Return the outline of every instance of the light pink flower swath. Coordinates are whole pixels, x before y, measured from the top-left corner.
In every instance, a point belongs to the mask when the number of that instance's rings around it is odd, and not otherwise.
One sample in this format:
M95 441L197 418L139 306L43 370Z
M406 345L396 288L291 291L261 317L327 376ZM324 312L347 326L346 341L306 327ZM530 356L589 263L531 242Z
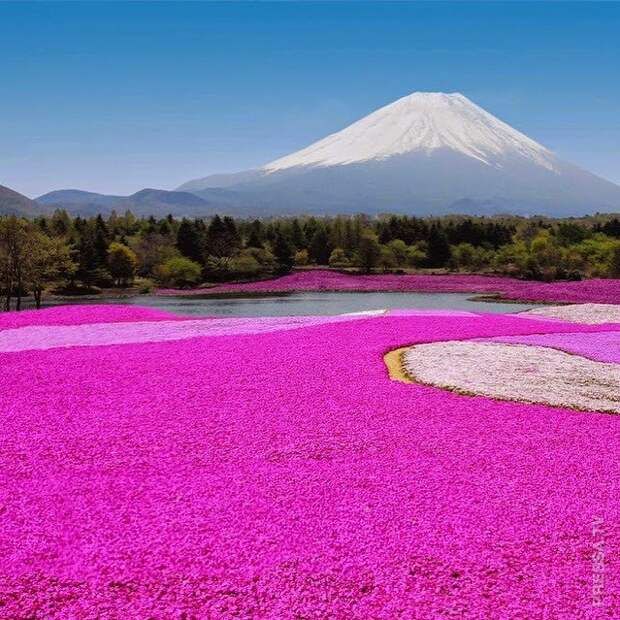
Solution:
M385 351L416 343L535 334L601 334L604 327L494 315L389 315L314 324L288 330L249 334L199 336L175 341L56 348L0 353L2 420L0 439L0 617L56 619L282 618L391 619L578 619L619 616L620 540L620 417L458 395L436 388L390 381L383 359ZM69 325L149 320L142 309L76 307L30 314L32 324ZM592 521L603 518L606 549L603 607L592 608Z

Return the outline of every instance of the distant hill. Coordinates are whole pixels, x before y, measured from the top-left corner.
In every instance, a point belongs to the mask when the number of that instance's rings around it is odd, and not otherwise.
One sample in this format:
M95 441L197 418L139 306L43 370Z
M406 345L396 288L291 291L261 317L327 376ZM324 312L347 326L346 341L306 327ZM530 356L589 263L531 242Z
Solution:
M120 208L124 197L111 195L107 195L72 189L66 189L64 190L58 190L47 193L35 199L37 203L43 207L46 212L52 212L56 209L63 209L75 216L77 215L85 217L96 215L100 213L105 215L110 213L112 210Z
M124 197L120 196L100 194L86 191L71 189L58 190L47 193L35 199L39 204L46 205L66 204L69 205L82 205L87 204L98 205L104 207L110 207L122 201Z
M41 212L39 205L34 201L19 193L7 187L0 185L0 215L15 215L27 217L31 217L35 216Z
M88 216L100 213L105 215L114 210L120 213L130 209L137 216L151 216L162 217L170 214L180 217L184 216L193 217L210 215L217 211L217 205L211 201L189 192L179 191L174 191L146 188L128 196L107 195L78 190L69 189L53 191L37 198L36 202L44 207L47 212L57 209L64 209L73 215Z

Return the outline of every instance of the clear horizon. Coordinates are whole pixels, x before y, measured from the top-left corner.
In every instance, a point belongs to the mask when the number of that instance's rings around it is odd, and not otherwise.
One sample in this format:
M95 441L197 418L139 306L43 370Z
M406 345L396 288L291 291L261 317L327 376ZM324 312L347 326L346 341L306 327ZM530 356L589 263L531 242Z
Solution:
M192 178L256 167L302 148L413 91L460 92L492 114L557 153L563 159L620 184L620 82L617 71L620 66L620 3L335 3L20 3L0 3L0 71L4 78L0 100L3 146L0 162L0 183L32 197L57 189L77 189L110 194L130 194L146 187L172 189Z

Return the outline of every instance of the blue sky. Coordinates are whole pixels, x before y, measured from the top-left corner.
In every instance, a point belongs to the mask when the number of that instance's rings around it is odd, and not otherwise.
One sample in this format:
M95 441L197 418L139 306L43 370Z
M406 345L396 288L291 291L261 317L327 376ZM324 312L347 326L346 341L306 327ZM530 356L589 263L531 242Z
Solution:
M484 108L571 161L620 183L620 3L323 2L319 3L100 3L0 2L0 182L32 197L53 189L70 187L109 193L130 193L145 187L173 188L192 177L258 166L338 130L388 102L416 90L462 92Z

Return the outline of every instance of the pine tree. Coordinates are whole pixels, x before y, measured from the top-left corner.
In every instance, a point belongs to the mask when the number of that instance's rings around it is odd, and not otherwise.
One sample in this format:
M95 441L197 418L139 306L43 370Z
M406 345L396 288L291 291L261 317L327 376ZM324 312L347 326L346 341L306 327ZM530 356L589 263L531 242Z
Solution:
M109 239L109 235L108 228L101 215L98 215L95 220L94 240L93 242L97 267L102 268L106 266L108 253Z
M195 225L190 221L184 218L179 227L177 234L177 247L180 253L190 259L201 264L203 263L203 249L199 235Z
M245 247L263 248L263 227L260 220L254 220L250 225L250 231L248 239Z
M378 241L377 235L369 231L362 233L361 238L360 236L358 255L359 253L360 266L365 273L370 273L372 270L378 263L381 256L381 247Z
M309 248L309 254L312 261L320 265L328 265L329 259L332 249L329 244L329 239L325 228L321 225L316 230L312 238Z
M294 261L294 254L293 249L282 233L277 232L273 248L273 252L277 267L277 273L282 274L289 273L293 267Z
M433 224L430 229L429 233L427 254L429 267L442 267L447 264L451 256L451 252L447 237L442 228L438 224Z
M293 219L291 226L291 240L296 249L298 250L306 247L307 243L307 240L303 230L297 219Z

